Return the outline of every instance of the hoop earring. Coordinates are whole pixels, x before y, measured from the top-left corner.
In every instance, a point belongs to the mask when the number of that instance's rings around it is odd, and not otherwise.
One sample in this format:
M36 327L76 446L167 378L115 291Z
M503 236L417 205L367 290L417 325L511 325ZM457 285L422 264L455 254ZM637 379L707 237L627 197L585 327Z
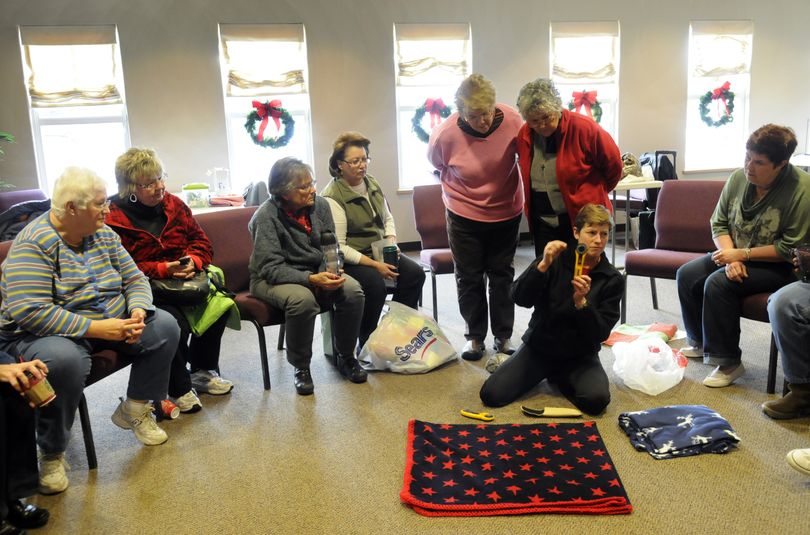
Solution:
M131 193L128 199L131 203L136 203L138 200L134 193Z

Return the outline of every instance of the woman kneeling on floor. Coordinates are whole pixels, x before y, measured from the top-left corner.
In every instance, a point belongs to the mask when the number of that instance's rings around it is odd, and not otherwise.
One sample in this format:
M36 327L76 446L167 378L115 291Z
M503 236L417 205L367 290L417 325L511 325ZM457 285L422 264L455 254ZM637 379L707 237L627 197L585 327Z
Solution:
M588 414L600 414L610 401L608 378L599 360L600 343L607 338L618 319L624 284L622 276L608 261L604 252L612 222L610 214L602 205L586 204L575 218L574 236L586 249L582 274L575 275L576 252L562 241L551 241L545 247L542 256L537 258L512 285L511 295L517 305L534 309L528 328L517 351L498 368L482 387L480 397L485 405L495 407L507 405L530 391L544 379L555 382L563 394L577 407Z

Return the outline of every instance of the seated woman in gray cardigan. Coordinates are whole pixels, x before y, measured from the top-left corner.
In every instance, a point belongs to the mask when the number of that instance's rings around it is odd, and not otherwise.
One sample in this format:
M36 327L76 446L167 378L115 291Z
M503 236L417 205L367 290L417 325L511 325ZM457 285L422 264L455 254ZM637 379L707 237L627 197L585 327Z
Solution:
M249 223L254 246L249 265L251 281L250 290L253 295L284 311L286 328L287 359L294 367L294 384L299 395L310 395L314 390L310 369L315 318L325 308L333 307L335 314L333 327L335 338L336 364L340 374L355 383L366 382L367 376L354 355L364 304L364 293L356 280L344 274L334 274L326 270L321 239L326 232L334 234L335 228L327 201L315 195L315 184L312 168L297 159L288 156L276 162L271 169L268 188L271 196L256 212Z

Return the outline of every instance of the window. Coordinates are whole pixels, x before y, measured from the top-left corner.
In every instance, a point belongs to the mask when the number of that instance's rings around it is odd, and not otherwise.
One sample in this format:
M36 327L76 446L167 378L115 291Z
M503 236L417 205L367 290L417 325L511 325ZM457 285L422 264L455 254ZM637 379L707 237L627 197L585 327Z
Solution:
M744 145L748 131L748 117L752 36L752 23L748 21L694 21L690 23L685 152L685 170L714 170L735 168L742 165Z
M600 125L618 142L619 52L619 24L616 20L606 22L578 22L552 23L550 31L550 53L551 77L558 89L564 106L574 107L574 111L597 118Z
M300 24L269 24L263 25L221 24L220 29L221 61L225 92L225 105L230 161L231 190L239 192L253 182L266 181L273 164L280 158L292 156L309 163L313 162L312 138L310 120L310 104L308 92L307 58L304 27ZM286 145L274 148L257 145L246 130L247 116L254 111L254 103L259 104L268 103L288 111L294 122L293 134ZM268 118L263 135L264 140L282 137L289 127L280 121L277 128L274 118ZM257 133L262 125L256 124Z
M40 187L50 195L54 183L66 167L73 165L89 167L106 180L109 194L118 191L114 176L114 160L129 146L129 138L116 26L76 26L72 27L19 27L20 39L27 86Z
M435 183L434 169L427 158L427 145L413 131L412 120L417 109L425 105L429 98L434 101L441 99L445 105L453 106L455 92L462 80L471 73L470 29L468 24L394 24L395 71L397 112L399 169L399 188L410 191L414 185ZM441 122L441 117L436 113L428 113L423 116L421 124L422 128L428 135L432 127Z

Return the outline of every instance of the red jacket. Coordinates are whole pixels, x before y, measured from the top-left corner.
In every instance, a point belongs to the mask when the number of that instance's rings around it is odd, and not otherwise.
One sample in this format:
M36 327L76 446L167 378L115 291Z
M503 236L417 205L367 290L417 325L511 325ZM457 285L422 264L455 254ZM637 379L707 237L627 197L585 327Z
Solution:
M612 191L621 178L623 167L620 151L611 136L594 121L584 116L563 109L559 125L561 135L556 158L556 176L572 225L580 209L587 203L601 204L613 211L607 192ZM534 132L525 123L517 134L517 150L524 191L525 211L528 220L531 225L531 168L534 151Z
M168 220L159 238L142 229L135 227L123 211L113 202L110 206L110 213L104 222L119 234L123 245L143 272L150 278L167 278L168 274L165 263L176 260L187 255L194 261L196 269L200 270L211 263L213 252L210 240L201 228L185 203L177 197L167 192L163 200L164 210Z

